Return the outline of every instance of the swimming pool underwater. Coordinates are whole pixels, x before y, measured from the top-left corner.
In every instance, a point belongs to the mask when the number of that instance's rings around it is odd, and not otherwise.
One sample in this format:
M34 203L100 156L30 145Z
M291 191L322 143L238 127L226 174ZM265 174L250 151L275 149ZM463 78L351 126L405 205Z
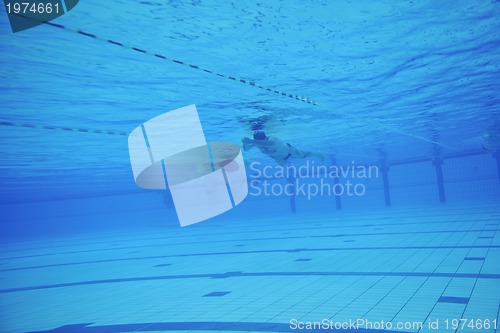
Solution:
M0 333L257 332L500 332L500 245L497 233L500 220L500 7L498 1L244 1L104 1L86 0L56 20L12 34L4 7L0 9ZM205 142L223 142L235 152L241 148L250 192L243 202L219 216L181 229L171 191L144 190L135 185L128 136L138 127L151 162L165 162L166 156L154 160L145 123L172 110L195 104ZM286 149L278 158L251 140L259 137ZM194 137L188 130L158 141L163 148ZM328 171L352 167L370 170L368 175L357 172L333 175ZM234 204L233 190L225 172L223 186ZM280 164L287 164L295 173L280 173ZM191 190L216 198L212 191ZM161 174L162 186L173 176ZM232 160L221 153L222 163ZM357 193L347 194L348 184ZM242 171L242 162L232 169Z
M392 324L395 330L407 332L452 332L452 319L468 318L492 321L489 329L459 329L460 332L497 332L492 323L498 320L500 293L500 245L497 234L500 217L500 204L477 204L465 206L378 210L363 214L347 212L310 218L298 217L258 219L235 222L202 223L196 228L173 228L157 227L3 244L1 248L0 270L1 278L2 332L196 332L200 331L229 332L292 332L295 325L332 320L339 325L350 320L364 319L371 323L367 332L382 332L381 321ZM439 321L439 329L430 330L427 323ZM410 325L405 329L396 329L397 325ZM448 318L450 327L444 329ZM305 330L319 332L324 329Z

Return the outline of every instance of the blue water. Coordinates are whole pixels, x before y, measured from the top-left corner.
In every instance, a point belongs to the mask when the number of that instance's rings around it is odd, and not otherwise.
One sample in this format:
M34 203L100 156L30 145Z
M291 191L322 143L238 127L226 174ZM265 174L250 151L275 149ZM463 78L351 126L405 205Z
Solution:
M500 300L499 238L496 234L500 220L500 8L497 1L243 1L223 3L214 1L82 1L71 11L51 22L13 34L3 6L0 14L0 332L57 332L153 332L174 331L255 332L328 331L317 327L309 330L293 329L291 321L351 320L364 319L394 323L393 332L496 332ZM252 126L260 122L267 134L302 151L325 156L287 159L288 166L306 171L303 175L264 178L256 175L265 168L276 171L278 163L256 148L243 152L250 189L244 202L222 215L182 229L169 191L144 190L136 186L130 164L127 136L134 128L163 113L195 103L207 142L222 141L242 144L242 138L252 136ZM323 167L376 166L378 173L369 177L314 177L314 167ZM299 185L316 190L323 180L329 186L353 181L365 190L361 195L300 192ZM293 194L256 194L266 183L279 189L294 183ZM452 320L473 319L463 327L452 326ZM396 323L423 323L396 329ZM382 332L384 327L371 327L373 332ZM439 327L428 326L438 319Z

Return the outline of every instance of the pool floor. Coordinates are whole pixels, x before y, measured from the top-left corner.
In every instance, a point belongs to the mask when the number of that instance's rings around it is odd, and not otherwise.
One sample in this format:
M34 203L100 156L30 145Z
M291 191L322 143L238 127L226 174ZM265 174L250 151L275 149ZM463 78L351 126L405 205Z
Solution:
M361 213L344 212L312 217L293 215L282 217L231 222L209 221L187 228L146 227L142 229L59 237L2 244L0 255L0 332L110 333L115 332L324 332L331 327L307 326L327 322L333 326L356 321L370 332L496 332L495 323L499 316L500 292L500 238L496 235L500 218L500 204L491 203L399 209L394 208Z

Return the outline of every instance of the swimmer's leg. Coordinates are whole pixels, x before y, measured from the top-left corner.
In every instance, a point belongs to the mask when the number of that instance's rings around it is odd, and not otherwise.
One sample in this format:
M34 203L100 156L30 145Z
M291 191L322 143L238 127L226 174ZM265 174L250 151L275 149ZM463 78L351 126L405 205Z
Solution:
M252 142L252 140L246 137L245 136L242 140L243 145L243 149L244 151L248 151L254 147L255 146Z
M282 159L280 160L275 160L277 163L278 164L282 167L286 167L287 165L288 160L284 160Z
M312 152L301 151L293 147L291 147L292 151L291 153L292 155L290 156L297 158L302 158L317 157L322 160L326 159L325 158L325 156L320 153Z

